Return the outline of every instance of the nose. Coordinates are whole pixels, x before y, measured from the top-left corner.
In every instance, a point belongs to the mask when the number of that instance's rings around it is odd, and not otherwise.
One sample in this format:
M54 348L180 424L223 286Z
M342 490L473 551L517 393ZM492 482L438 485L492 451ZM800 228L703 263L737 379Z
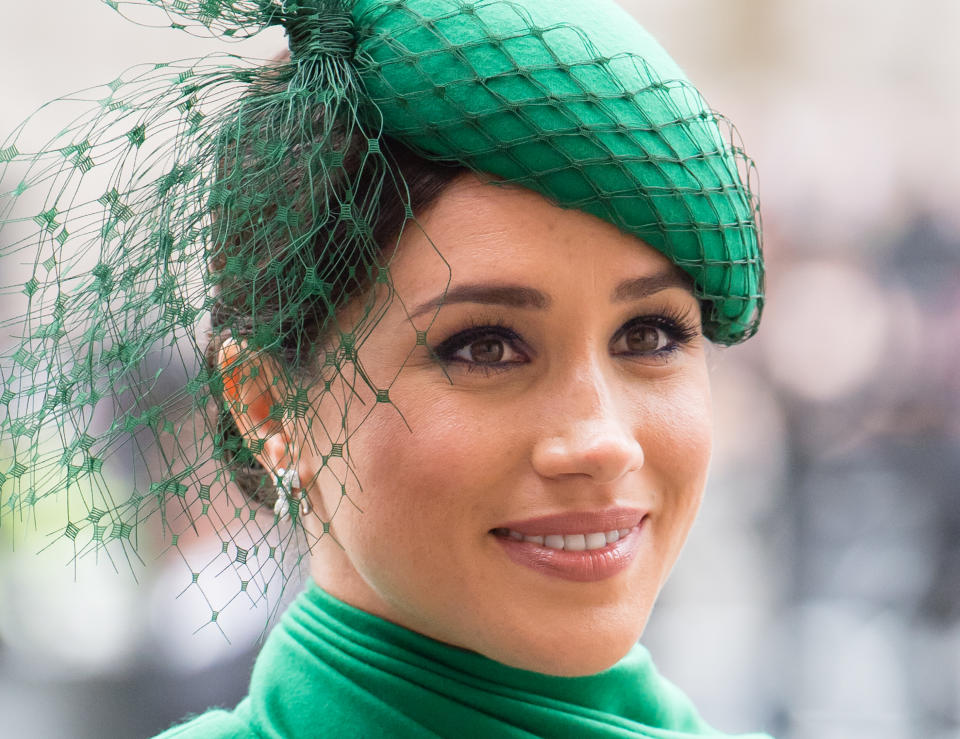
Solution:
M533 447L532 462L537 472L547 478L560 478L573 475L586 475L598 484L613 482L629 471L638 469L644 465L644 451L627 420L624 400L617 400L600 368L595 365L587 370L582 369L561 386L548 390L554 399L554 412L545 414L546 419L556 419L551 428Z

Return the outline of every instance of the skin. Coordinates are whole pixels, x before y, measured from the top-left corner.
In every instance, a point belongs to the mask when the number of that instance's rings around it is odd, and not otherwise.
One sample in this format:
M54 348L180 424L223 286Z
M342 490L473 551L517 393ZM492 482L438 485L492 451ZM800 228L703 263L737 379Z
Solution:
M226 387L241 432L263 442L262 464L272 471L295 462L315 510L303 522L319 538L312 550L311 574L321 587L347 603L431 637L519 668L562 676L590 675L616 664L639 639L656 598L676 560L700 506L711 453L711 399L699 305L687 285L677 282L649 296L618 303L609 299L616 284L628 277L683 274L659 252L592 215L559 207L527 189L486 184L472 174L457 179L403 236L389 266L396 296L358 352L362 369L375 386L389 389L391 403L379 403L357 374L333 375L332 393L314 383L311 398L315 422L269 419L269 405L282 399L283 388L270 382L279 370L269 359L246 359L235 365L240 347L229 343L221 353L221 364L246 381ZM565 512L593 511L616 506L648 509L639 552L627 569L599 582L571 582L511 562L490 530L506 522ZM549 309L453 302L411 320L415 307L440 295L449 278L451 288L467 282L511 283L535 288L550 296ZM519 343L494 332L463 346L445 369L427 351L460 331L501 320L520 336ZM323 465L333 440L325 429L338 429L348 381L364 401L351 400L346 447L356 478L338 457ZM654 322L617 337L633 317L666 314L683 315L695 334L664 353L675 340ZM337 316L341 326L352 326L364 307L358 300ZM506 370L487 374L466 369L493 358ZM416 330L426 331L426 346L416 346ZM321 526L335 512L327 535Z

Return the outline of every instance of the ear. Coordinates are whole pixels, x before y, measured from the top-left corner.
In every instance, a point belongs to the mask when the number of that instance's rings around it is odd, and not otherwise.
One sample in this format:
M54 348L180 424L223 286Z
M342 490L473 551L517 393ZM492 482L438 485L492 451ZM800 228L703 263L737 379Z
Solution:
M236 425L249 449L253 450L257 460L264 468L272 471L288 465L290 459L294 457L291 446L294 442L277 409L281 408L286 393L282 370L274 358L266 353L252 353L245 343L229 339L223 343L218 354L218 365L222 373L224 387L223 394L225 405L230 411Z

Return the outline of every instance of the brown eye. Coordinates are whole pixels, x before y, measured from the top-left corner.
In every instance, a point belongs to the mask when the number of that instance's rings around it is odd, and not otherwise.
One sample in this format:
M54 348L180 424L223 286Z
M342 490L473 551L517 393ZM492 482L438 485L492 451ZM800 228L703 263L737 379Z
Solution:
M444 341L432 350L435 359L443 364L456 363L462 369L469 372L479 370L486 374L508 370L528 361L522 352L516 348L523 342L510 328L500 324L477 326L457 334Z
M469 345L471 361L482 363L493 363L501 360L504 353L503 340L494 338L476 340Z
M642 353L654 352L661 348L662 340L664 332L660 329L656 327L648 325L638 325L628 330L625 336L629 352Z

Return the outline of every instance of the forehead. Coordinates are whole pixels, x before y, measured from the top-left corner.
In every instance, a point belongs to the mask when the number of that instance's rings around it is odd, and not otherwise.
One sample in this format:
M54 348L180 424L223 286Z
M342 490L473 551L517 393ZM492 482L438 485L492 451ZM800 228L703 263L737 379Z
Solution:
M450 280L451 285L473 278L534 282L548 289L557 280L589 281L605 290L627 277L671 273L678 283L691 284L690 278L664 255L633 236L584 211L561 208L539 194L518 185L491 182L477 175L467 173L450 184L426 212L417 214L417 223L407 225L390 265L395 284L402 283L409 287L436 288Z

